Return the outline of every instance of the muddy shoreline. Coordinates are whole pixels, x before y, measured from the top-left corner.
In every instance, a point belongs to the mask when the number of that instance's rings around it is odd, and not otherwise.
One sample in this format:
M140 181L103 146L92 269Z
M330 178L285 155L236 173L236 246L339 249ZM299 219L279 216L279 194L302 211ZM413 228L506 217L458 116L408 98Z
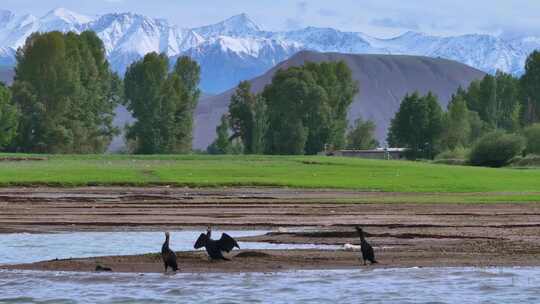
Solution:
M375 267L505 266L540 266L540 203L499 203L493 204L471 203L366 203L358 204L342 202L350 199L400 195L406 197L410 194L327 190L307 190L264 188L243 188L197 189L156 187L152 188L88 187L67 189L43 188L0 188L0 233L39 233L69 231L156 231L186 229L201 230L210 223L222 230L260 229L274 231L267 235L245 238L241 240L288 244L323 244L330 245L359 244L352 226L357 225L364 227L380 261ZM361 267L357 253L343 250L252 250L233 252L233 262L209 262L203 252L179 252L181 271L190 272L259 272L304 269L336 269ZM98 263L120 272L163 272L158 255L142 255L49 261L22 265L2 266L9 269L93 271Z

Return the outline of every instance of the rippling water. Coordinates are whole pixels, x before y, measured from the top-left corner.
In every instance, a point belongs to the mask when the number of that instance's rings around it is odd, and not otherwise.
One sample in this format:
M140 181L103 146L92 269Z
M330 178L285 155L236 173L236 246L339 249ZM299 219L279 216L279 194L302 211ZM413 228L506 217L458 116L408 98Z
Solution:
M60 273L16 271L0 271L0 303L311 303L495 303L540 303L540 268L493 268L485 269L463 268L423 268L421 269L365 269L342 271L302 271L265 274L259 273L233 274L178 274L174 275L152 274L139 275L132 274Z
M8 264L27 263L54 259L91 257L98 256L141 254L160 251L165 235L161 232L74 232L72 233L42 234L28 234L24 233L12 234L0 234L0 264ZM178 231L171 233L170 248L179 251L193 250L193 245L201 231ZM338 246L329 246L278 244L239 242L241 249L300 249L319 248L334 249ZM228 231L232 237L241 237L265 234L268 231ZM221 235L221 231L216 231L212 233L216 237ZM24 254L20 253L24 250Z
M8 271L0 270L0 303L318 303L532 303L540 303L540 267L523 268L424 268L402 269L378 269L360 268L355 270L317 271L297 271L273 273L213 274L138 274ZM135 254L159 251L163 240L163 234L159 232L77 232L54 234L0 234L0 264L22 263L59 258ZM200 232L188 231L172 232L171 246L177 250L191 250L193 242ZM276 245L260 243L240 243L240 247L253 249L272 248L308 248L321 246L299 245ZM235 237L258 235L267 231L232 231L231 235Z

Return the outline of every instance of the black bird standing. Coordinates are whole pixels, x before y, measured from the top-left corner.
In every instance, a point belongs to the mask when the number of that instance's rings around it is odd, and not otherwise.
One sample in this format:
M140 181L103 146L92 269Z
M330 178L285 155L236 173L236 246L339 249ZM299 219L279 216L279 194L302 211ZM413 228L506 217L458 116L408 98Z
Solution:
M206 234L201 234L194 245L194 249L198 249L204 246L210 258L214 260L230 260L223 256L223 252L229 252L235 247L240 249L238 243L232 237L225 233L224 232L219 240L211 240L211 228L208 226Z
M362 257L364 265L366 265L366 261L369 261L371 264L378 263L375 259L375 256L373 248L365 239L364 233L362 229L360 227L356 226L355 228L359 235L361 242L361 249Z
M165 236L166 238L164 244L162 245L162 249L161 253L165 269L166 273L169 266L173 271L177 271L178 269L177 261L177 257L175 252L169 248L169 239L170 237L169 232L165 232Z

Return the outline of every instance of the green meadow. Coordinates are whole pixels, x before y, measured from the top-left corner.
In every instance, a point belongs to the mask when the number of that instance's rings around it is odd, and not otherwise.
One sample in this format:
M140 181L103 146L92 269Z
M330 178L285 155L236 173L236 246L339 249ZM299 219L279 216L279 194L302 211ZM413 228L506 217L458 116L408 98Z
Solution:
M535 198L540 192L540 170L534 169L490 168L438 165L421 162L369 160L350 158L279 156L216 156L198 155L178 156L76 155L17 155L17 157L26 156L43 157L47 160L35 161L0 161L0 186L22 186L45 185L55 186L124 185L142 186L149 185L161 185L203 187L244 186L259 186L307 188L351 189L369 191L421 193L489 193L510 196L518 194ZM13 155L4 154L0 156L5 158Z

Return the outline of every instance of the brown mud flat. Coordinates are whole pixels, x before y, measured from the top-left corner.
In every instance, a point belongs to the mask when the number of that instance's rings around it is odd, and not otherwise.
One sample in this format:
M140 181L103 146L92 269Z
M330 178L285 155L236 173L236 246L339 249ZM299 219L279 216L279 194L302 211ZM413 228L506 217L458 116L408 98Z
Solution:
M245 272L275 272L297 270L357 269L420 267L464 267L469 266L480 267L503 266L540 266L540 258L526 254L514 254L510 260L507 256L494 253L487 253L465 254L461 252L425 251L401 250L377 250L379 263L364 266L358 252L339 250L311 250L239 250L229 255L232 261L210 261L204 252L177 252L180 272L188 273ZM0 266L0 269L19 270L60 271L91 272L95 271L97 266L108 267L114 272L143 273L155 273L164 272L161 256L157 253L141 255L97 257L89 258L54 260L18 265Z
M540 266L540 203L498 203L494 204L468 203L450 204L444 203L338 203L344 199L364 198L396 195L407 196L411 194L321 190L306 190L263 188L194 189L157 187L141 188L88 187L68 189L42 188L0 188L0 233L19 232L39 233L55 231L110 231L202 229L209 223L221 230L248 229L268 229L274 231L266 235L240 239L244 241L258 241L274 243L315 244L341 245L359 243L352 226L359 225L365 229L381 263L373 267L502 266ZM232 262L208 262L203 252L180 253L180 262L183 270L190 272L223 271L272 271L294 269L350 268L359 266L358 253L340 250L263 250L254 256L234 256L244 251L234 251ZM160 272L162 267L158 256L144 255L138 256L79 259L43 262L9 267L23 269L73 270L92 271L98 261L116 271Z

